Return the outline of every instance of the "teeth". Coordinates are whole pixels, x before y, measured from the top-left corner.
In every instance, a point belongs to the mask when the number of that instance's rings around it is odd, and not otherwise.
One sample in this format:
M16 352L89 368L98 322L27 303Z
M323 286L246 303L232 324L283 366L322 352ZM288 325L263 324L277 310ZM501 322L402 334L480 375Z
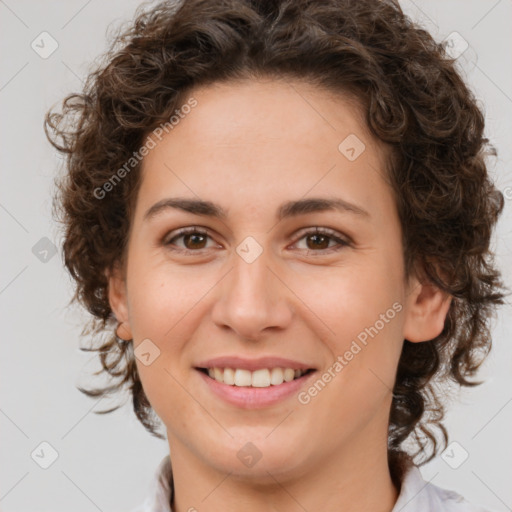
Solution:
M234 385L235 383L235 372L233 369L227 368L225 370L224 368L223 376L221 373L220 377L219 382L223 382L226 384L230 385Z
M294 370L290 368L286 368L284 371L284 380L287 382L294 380L294 376L295 372Z
M272 385L278 385L282 384L284 380L283 371L281 368L273 368L271 371L270 377L270 381Z
M237 386L251 386L251 372L246 370L240 369L236 369L234 375L234 384ZM219 371L221 371L220 368Z
M251 382L252 387L269 387L271 384L270 377L270 373L268 369L261 369L253 372L252 371Z
M220 368L217 367L208 369L208 375L214 379L225 384L243 387L268 387L282 384L284 382L289 382L303 375L307 370L295 370L291 368L283 368L261 369L252 372L244 369Z

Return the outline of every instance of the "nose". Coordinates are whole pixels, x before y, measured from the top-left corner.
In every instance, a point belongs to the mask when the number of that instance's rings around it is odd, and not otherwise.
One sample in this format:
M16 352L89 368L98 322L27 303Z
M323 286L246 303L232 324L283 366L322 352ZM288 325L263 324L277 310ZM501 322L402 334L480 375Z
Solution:
M235 253L233 257L234 266L222 281L217 289L218 297L212 311L212 318L216 325L225 330L231 330L241 339L249 341L258 341L271 332L284 329L289 325L293 313L290 300L291 292L279 275L279 271L271 269L269 259L265 255L265 250L256 260L249 263Z

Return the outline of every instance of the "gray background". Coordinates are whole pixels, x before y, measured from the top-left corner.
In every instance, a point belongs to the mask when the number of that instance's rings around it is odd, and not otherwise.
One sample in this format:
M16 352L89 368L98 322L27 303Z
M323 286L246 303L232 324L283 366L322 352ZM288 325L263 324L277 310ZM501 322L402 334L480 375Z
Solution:
M167 443L150 436L136 420L129 405L104 417L93 413L109 404L96 402L80 393L74 386L86 383L91 371L97 368L94 356L78 350L80 329L87 316L76 307L66 306L72 294L72 284L63 267L60 250L54 255L43 251L61 243L61 233L50 217L54 177L62 162L46 140L42 129L44 113L71 91L79 91L90 66L107 47L107 29L131 18L140 1L129 0L97 1L0 1L1 74L0 78L1 134L1 176L0 203L1 246L0 305L4 330L0 363L0 510L7 512L36 510L58 512L127 511L142 502L157 465L168 450ZM493 245L506 282L511 283L512 255L512 186L511 159L512 107L511 35L512 0L414 0L401 1L404 10L421 23L440 41L456 30L470 45L458 60L463 73L485 110L488 136L499 151L498 158L489 162L498 185L506 195L506 207ZM456 490L469 500L497 511L512 510L511 462L512 384L511 308L509 304L501 308L493 329L494 349L480 374L486 383L475 389L452 393L454 401L446 420L451 437L470 455L456 470L440 457L422 468L423 476L437 485ZM40 468L30 455L45 440L58 451L58 459L47 469ZM60 45L53 54L44 60L30 46L46 30ZM452 466L461 463L462 451L457 444L446 455Z

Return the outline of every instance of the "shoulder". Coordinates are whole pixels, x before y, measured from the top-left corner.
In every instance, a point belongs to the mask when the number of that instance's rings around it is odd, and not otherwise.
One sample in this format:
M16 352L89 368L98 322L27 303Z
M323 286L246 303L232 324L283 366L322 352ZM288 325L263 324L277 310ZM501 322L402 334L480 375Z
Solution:
M423 479L421 472L417 466L411 464L406 471L403 478L399 497L392 512L427 512L435 510L437 512L494 512L478 505L468 502L463 496L452 490L442 488Z

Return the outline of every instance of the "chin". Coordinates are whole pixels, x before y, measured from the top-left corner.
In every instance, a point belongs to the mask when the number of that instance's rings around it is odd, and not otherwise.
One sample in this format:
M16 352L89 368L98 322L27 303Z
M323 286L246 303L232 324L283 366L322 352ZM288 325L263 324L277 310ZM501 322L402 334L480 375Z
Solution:
M235 478L241 480L247 480L254 484L267 485L276 483L275 479L292 478L297 477L304 473L307 466L307 455L303 448L308 445L306 439L301 443L291 442L290 436L280 435L276 432L269 435L270 429L246 429L246 436L235 436L223 445L217 445L214 449L210 449L208 453L209 457L205 462L223 473L231 473L230 478Z

